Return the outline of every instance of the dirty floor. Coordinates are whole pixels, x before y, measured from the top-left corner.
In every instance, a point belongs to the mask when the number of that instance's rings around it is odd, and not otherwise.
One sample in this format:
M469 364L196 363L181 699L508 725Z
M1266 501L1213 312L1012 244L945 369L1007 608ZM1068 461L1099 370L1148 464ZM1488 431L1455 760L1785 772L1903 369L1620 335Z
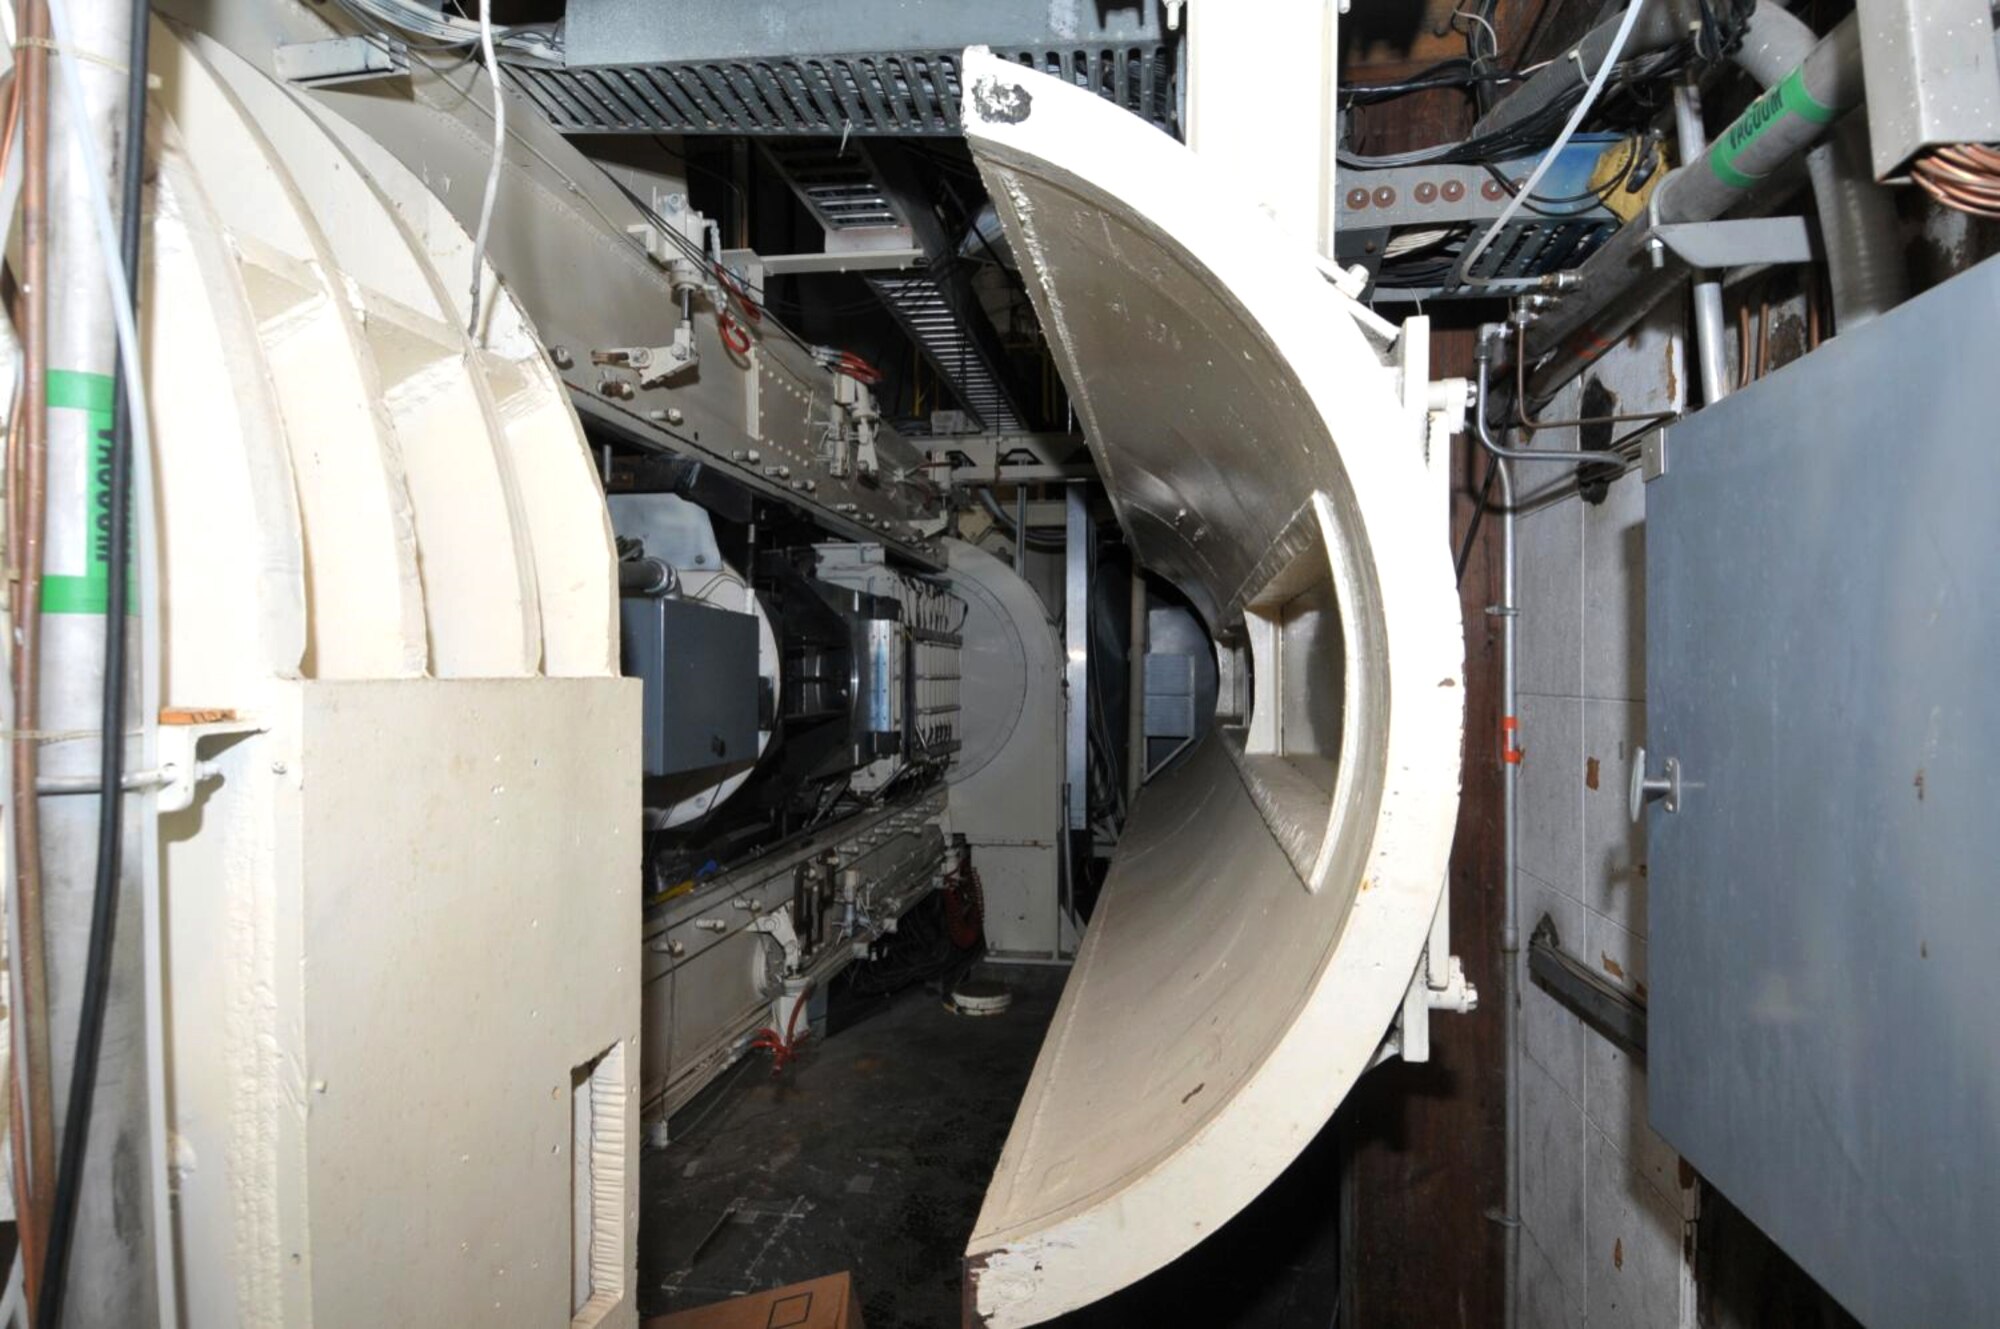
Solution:
M993 971L1010 985L1015 1003L1005 1015L970 1020L947 1012L934 994L915 988L892 999L835 1000L831 1032L774 1078L762 1053L731 1070L674 1118L670 1145L643 1158L639 1268L641 1316L660 1314L846 1269L855 1276L868 1329L940 1329L960 1323L960 1255L1067 971L1012 967ZM1198 1324L1213 1329L1329 1329L1337 1293L1337 1162L1330 1136L1320 1139L1271 1192L1187 1257L1128 1291L1058 1322L1062 1329Z

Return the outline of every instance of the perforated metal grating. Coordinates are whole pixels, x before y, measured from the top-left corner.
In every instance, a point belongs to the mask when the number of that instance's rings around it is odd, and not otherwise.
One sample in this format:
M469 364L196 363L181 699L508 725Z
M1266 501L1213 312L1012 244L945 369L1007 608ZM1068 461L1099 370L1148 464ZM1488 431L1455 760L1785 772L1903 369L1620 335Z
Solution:
M718 60L587 67L510 63L506 67L514 83L559 130L568 133L626 133L949 136L959 134L959 57L957 51L916 51L762 59ZM1009 49L1005 57L1092 90L1169 132L1178 135L1178 96L1171 50L1156 43Z

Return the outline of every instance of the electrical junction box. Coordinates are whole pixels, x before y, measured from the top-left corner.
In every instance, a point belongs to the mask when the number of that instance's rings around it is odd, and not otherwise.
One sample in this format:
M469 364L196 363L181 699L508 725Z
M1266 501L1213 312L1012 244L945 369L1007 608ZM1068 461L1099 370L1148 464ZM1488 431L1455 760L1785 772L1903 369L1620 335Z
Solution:
M648 777L673 775L707 768L747 764L756 758L759 714L758 627L755 617L680 598L627 596L620 603L622 673L643 681L644 771Z

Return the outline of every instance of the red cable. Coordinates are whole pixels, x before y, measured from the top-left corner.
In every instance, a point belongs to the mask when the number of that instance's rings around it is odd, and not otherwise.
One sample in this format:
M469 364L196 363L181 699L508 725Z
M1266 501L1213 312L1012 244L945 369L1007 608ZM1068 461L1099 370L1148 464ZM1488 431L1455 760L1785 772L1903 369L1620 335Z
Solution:
M726 313L718 315L718 325L720 334L725 346L737 355L747 355L751 347L750 333Z
M841 351L833 367L839 372L844 373L862 383L871 386L880 383L883 377L882 372L860 357L849 351Z
M714 266L715 276L730 296L741 308L748 321L752 324L761 323L763 311L749 296L746 289L724 268L719 264Z
M781 1036L775 1028L767 1026L757 1030L749 1045L751 1049L768 1049L772 1054L772 1075L778 1075L788 1063L796 1058L802 1039L794 1035L800 1012L807 1005L814 985L809 982L800 993L788 1020L785 1033Z

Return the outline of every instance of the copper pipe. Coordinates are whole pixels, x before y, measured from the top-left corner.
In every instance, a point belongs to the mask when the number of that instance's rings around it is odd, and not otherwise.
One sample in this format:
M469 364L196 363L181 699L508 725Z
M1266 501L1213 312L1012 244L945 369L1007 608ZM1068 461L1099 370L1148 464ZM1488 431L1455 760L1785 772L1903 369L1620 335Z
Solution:
M1648 426L1679 418L1680 412L1676 410L1580 417L1561 420L1537 419L1528 412L1525 374L1526 354L1524 326L1516 323L1514 359L1516 387L1515 416L1513 427L1521 429L1531 435L1538 430L1592 425L1645 422ZM1629 434L1621 443L1644 433L1642 429Z
M1949 144L1935 147L1920 156L1912 165L1911 178L1933 199L1946 207L1989 219L2000 219L2000 150L1981 144Z
M13 784L19 935L14 953L20 973L15 1017L21 1022L28 1165L23 1204L17 1208L29 1306L37 1304L44 1241L53 1193L55 1162L38 805L36 789L41 643L40 603L47 492L47 385L49 242L47 219L49 112L49 20L43 0L21 0L18 83L23 129L22 273L24 394L21 484L14 490L19 496L21 561L15 602Z
M1752 355L1752 340L1751 336L1748 304L1746 299L1738 304L1738 334L1739 368L1737 378L1737 385L1739 389L1747 386L1750 380L1750 370Z
M1761 379L1769 370L1769 332L1771 304L1768 280L1763 286L1760 296L1760 306L1757 325L1757 348L1755 377Z

